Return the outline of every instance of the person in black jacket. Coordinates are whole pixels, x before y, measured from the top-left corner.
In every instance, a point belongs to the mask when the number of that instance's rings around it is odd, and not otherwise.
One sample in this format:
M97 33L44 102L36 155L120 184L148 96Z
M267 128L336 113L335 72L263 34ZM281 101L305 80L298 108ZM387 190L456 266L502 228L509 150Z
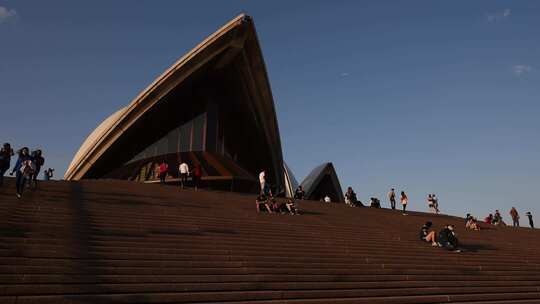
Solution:
M5 143L1 149L0 150L0 186L4 185L3 184L3 180L5 173L9 170L10 166L11 157L14 155L13 149L11 147L9 143Z
M35 167L32 175L29 182L31 184L33 184L34 188L37 189L37 178L40 172L41 167L44 165L44 161L45 161L42 155L42 151L38 149L38 150L32 152L32 153L31 157Z
M442 246L448 250L456 252L461 252L461 250L457 247L459 246L459 242L457 236L454 231L454 226L452 225L445 225L445 227L439 232L439 236L438 238L439 242Z
M294 199L301 200L303 200L305 195L305 193L302 186L298 186L298 187L295 191L294 195Z
M528 217L530 227L533 229L534 229L534 225L533 221L532 214L531 212L526 212L526 216Z

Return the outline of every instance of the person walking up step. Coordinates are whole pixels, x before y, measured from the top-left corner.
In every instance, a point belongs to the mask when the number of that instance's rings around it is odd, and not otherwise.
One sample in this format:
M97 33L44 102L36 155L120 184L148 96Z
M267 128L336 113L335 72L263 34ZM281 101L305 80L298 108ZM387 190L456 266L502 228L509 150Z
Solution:
M388 194L388 198L390 203L391 209L395 210L396 208L396 196L394 188L391 188L390 192Z
M408 202L408 198L404 191L401 191L401 196L400 198L402 206L402 214L405 215L406 215L406 209Z

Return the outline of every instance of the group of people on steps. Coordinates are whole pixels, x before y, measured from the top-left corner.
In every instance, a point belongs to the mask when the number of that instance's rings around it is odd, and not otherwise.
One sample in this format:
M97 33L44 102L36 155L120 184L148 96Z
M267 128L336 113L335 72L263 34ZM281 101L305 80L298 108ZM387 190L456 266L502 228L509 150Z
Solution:
M180 187L183 189L188 183L188 179L190 176L194 189L197 191L200 186L200 183L202 175L202 169L200 164L196 164L191 172L189 166L186 162L181 162L178 167L178 171L177 171L180 183ZM159 178L161 184L165 184L167 176L171 173L169 167L168 163L163 160L158 168L159 172Z
M37 190L38 182L37 178L45 162L42 151L38 149L31 152L28 147L24 147L15 152L9 143L5 143L0 150L0 186L3 186L3 181L5 173L8 172L11 165L11 158L17 154L17 160L11 171L8 173L11 175L15 174L16 194L17 198L21 198L27 185ZM50 169L47 169L46 176L51 177L54 170Z

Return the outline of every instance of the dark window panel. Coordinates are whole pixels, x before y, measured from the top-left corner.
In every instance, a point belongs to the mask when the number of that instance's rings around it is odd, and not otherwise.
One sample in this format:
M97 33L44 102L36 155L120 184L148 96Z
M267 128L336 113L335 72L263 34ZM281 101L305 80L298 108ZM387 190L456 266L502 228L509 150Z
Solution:
M192 144L191 151L203 151L204 147L203 148L204 136L205 114L202 114L193 119L192 140Z

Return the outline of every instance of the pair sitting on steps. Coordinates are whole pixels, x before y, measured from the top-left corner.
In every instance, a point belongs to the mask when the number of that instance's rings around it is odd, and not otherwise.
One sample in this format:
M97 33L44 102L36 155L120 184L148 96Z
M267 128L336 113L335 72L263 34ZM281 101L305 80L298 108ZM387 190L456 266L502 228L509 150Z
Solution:
M430 230L432 226L432 222L428 221L421 227L420 234L420 240L430 243L434 246L442 247L450 251L461 252L459 248L459 242L457 236L454 231L454 225L445 225L443 229L439 233L437 237L435 230Z
M289 199L285 202L279 202L272 196L267 197L261 194L257 197L256 202L256 208L257 212L266 211L269 213L288 213L291 215L299 215L299 211L297 205L293 199Z

